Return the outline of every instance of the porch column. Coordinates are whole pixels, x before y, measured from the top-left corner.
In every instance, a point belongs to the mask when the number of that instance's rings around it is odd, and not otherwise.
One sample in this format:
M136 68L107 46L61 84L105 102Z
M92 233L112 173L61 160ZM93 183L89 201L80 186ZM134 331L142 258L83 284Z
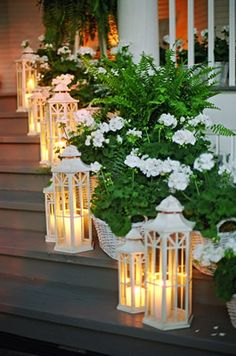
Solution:
M119 37L120 41L126 41L130 43L130 50L134 57L134 61L138 62L143 51L147 55L154 57L156 64L159 65L159 39L158 32L159 34L158 25L158 0L118 0L118 23Z

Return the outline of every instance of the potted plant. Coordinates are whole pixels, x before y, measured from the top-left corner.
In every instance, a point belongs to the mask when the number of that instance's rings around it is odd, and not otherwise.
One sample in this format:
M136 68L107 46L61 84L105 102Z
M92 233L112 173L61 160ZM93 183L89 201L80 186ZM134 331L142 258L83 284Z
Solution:
M224 245L214 244L210 242L206 245L198 245L194 252L194 258L199 261L202 265L208 266L212 263L214 263L214 275L213 275L215 287L216 296L226 303L232 324L236 328L236 239L232 238L226 241Z
M88 70L90 74L95 76L106 92L105 98L93 100L93 104L100 105L102 110L95 118L93 124L87 127L84 122L78 126L78 132L71 138L71 142L79 147L83 155L83 159L89 163L97 160L101 166L98 176L98 184L93 197L93 211L96 216L106 221L117 236L124 236L130 229L132 222L138 220L155 216L155 208L158 203L169 194L173 194L190 210L189 202L194 202L203 187L212 169L214 173L214 183L218 176L217 158L211 151L210 142L206 140L206 130L210 128L214 132L232 134L230 130L225 130L219 125L213 125L208 117L202 113L205 108L214 107L207 99L215 94L213 84L202 80L203 74L210 73L212 69L195 67L185 70L182 66L176 67L171 58L171 52L167 52L166 63L162 68L156 68L153 59L144 55L138 64L133 63L132 58L125 47L117 56L115 62L105 58L100 69L88 63Z

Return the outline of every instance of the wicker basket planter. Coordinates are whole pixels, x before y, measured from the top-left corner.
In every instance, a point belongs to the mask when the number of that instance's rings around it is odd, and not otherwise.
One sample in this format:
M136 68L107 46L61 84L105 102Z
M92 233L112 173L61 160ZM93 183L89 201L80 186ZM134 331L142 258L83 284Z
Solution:
M100 247L108 256L114 259L117 259L116 251L117 247L124 243L125 242L124 238L120 237L118 237L112 233L112 232L108 224L102 220L94 216L92 216L94 224L97 234Z
M236 328L236 295L235 293L232 297L232 299L228 302L226 303L227 307L231 322L234 328Z

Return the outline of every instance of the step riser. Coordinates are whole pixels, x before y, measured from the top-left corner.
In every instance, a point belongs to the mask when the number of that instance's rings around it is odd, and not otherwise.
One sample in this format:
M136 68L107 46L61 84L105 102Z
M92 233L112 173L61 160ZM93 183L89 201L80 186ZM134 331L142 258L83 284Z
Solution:
M13 191L21 190L25 191L25 190L34 192L32 191L42 192L44 187L48 186L49 181L51 177L51 175L23 174L5 173L1 172L3 173L0 173L0 189L9 190L15 190Z
M17 100L16 95L2 95L4 96L0 96L0 111L2 112L6 111L9 112L16 111L17 107Z
M118 290L117 269L106 268L95 266L80 265L76 264L53 261L42 260L30 258L23 258L16 256L8 256L0 255L0 273L29 278L32 279L41 279L46 281L46 283L50 283L50 281L84 287L89 287L116 291Z
M27 134L28 130L28 121L26 117L18 118L11 117L9 118L0 118L0 125L1 133L2 133L7 136L8 135L20 134L19 135Z
M38 144L26 143L28 144L20 143L15 144L13 143L1 143L0 146L1 154L0 163L8 162L13 161L23 161L21 160L34 162L36 163L40 161L40 148Z
M23 230L32 231L36 231L46 233L45 213L44 212L36 211L37 212L31 211L20 210L4 209L0 209L0 228L5 228Z

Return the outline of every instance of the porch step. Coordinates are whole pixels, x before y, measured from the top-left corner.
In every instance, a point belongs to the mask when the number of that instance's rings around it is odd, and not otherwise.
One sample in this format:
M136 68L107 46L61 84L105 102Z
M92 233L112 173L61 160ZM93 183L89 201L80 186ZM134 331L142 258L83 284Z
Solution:
M28 130L28 114L26 113L6 112L0 112L0 129L2 134L7 135L11 135L15 134L20 135L26 134Z
M117 291L117 262L108 257L99 247L96 238L94 242L94 250L73 255L69 254L59 253L54 251L54 243L45 243L45 234L41 232L37 232L0 228L0 280L2 275L15 276L25 278L42 280L46 284L53 282L68 284L72 286L89 287L104 289L112 291Z
M0 213L1 217L0 222L0 228L12 228L22 230L38 231L45 232L45 223L44 200L43 192L14 191L4 190L0 190Z
M6 162L10 162L11 160L16 161L31 161L37 163L40 159L40 154L39 137L35 136L19 135L12 135L10 136L0 136L0 147L1 153L0 160L0 164Z
M42 192L44 187L48 185L52 175L50 168L44 168L40 167L38 163L33 162L29 161L5 161L0 166L0 189L15 191L19 190L20 191L35 191Z
M16 112L17 106L17 100L16 93L0 93L0 112L7 112L12 111Z
M84 350L117 356L123 355L154 356L180 355L211 356L236 355L235 330L230 323L225 306L217 307L210 305L194 304L195 317L190 328L165 332L150 327L142 323L143 313L132 315L117 310L118 298L117 292L102 289L74 286L53 282L47 283L41 280L8 276L1 276L0 291L0 331L53 343L65 348L71 348L75 350ZM215 331L214 326L218 325L217 336L211 336ZM218 336L221 331L226 336Z

